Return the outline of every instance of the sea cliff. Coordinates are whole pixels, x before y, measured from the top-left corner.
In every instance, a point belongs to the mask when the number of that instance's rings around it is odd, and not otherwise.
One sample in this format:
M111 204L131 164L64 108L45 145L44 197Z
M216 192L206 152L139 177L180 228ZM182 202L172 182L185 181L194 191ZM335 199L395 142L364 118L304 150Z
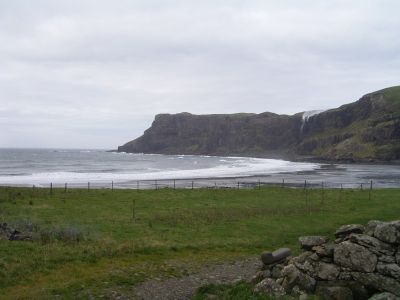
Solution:
M118 151L138 153L217 155L255 156L277 158L295 158L304 157L335 161L394 161L400 159L400 85L364 95L357 101L337 108L314 114L309 114L302 112L292 115L281 115L269 112L257 114L244 113L232 114L198 115L187 113L157 115L150 128L146 130L142 136L119 147Z

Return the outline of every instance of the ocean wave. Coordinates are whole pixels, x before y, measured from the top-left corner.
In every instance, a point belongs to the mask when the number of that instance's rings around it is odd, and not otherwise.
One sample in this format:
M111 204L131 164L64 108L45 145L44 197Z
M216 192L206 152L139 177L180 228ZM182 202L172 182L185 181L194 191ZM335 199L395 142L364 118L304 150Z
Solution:
M177 179L202 178L237 177L245 177L259 175L267 175L275 173L305 171L317 169L320 165L313 163L305 163L285 161L283 160L251 158L241 158L232 161L232 164L223 164L212 167L207 167L192 169L176 169L177 166L164 170L153 168L149 168L143 172L135 172L127 170L125 173L113 172L70 172L66 171L54 172L40 172L28 175L12 176L4 176L0 177L0 184L27 184L64 183L66 182L71 183L98 182L117 181L148 180Z

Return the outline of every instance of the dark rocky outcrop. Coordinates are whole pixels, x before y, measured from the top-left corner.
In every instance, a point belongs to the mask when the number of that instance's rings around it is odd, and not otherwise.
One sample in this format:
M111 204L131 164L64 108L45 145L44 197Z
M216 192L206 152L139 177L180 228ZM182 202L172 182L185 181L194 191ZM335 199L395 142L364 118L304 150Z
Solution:
M276 158L316 157L321 159L347 161L400 160L400 85L365 95L359 101L307 117L303 112L293 115L280 115L267 112L259 114L245 114L195 115L188 113L157 115L152 125L142 136L119 147L117 151L143 153L180 154L227 155L250 156L258 156Z
M4 223L0 224L0 240L19 241L31 241L32 239L32 234L30 233L24 233L18 230L11 228L7 223Z
M322 299L400 299L400 265L398 259L400 248L400 241L398 237L400 233L399 221L388 222L372 221L365 226L359 225L344 225L336 231L335 235L341 237L331 244L325 237L309 236L299 238L301 248L306 250L297 257L286 257L278 263L264 264L263 270L255 276L253 281L256 285L255 291L270 294L276 296L288 295L300 298L306 299L308 294L316 294ZM303 246L307 241L307 247Z

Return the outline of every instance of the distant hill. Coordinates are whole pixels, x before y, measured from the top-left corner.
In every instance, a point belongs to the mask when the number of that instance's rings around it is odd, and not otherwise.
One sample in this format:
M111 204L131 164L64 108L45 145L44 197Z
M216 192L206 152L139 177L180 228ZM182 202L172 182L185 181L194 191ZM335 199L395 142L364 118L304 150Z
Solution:
M357 101L337 108L322 112L304 112L291 115L281 115L268 112L257 114L240 113L236 114L195 115L189 113L169 114L160 114L156 116L150 128L146 130L142 136L119 147L118 151L140 153L181 154L255 156L277 158L315 158L333 161L391 161L400 159L400 85L367 94Z

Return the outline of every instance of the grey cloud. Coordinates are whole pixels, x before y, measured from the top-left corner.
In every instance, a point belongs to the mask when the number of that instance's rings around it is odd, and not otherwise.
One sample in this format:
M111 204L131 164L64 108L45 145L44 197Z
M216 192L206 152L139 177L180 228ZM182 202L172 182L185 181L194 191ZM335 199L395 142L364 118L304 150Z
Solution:
M400 6L399 1L309 1L127 1L30 1L17 0L0 2L0 126L4 136L0 141L0 146L21 146L94 147L111 148L141 134L150 124L155 114L165 112L222 113L271 111L291 114L299 111L334 107L355 100L364 93L397 84L400 61L400 20L397 16ZM58 138L57 131L69 136L68 140Z

